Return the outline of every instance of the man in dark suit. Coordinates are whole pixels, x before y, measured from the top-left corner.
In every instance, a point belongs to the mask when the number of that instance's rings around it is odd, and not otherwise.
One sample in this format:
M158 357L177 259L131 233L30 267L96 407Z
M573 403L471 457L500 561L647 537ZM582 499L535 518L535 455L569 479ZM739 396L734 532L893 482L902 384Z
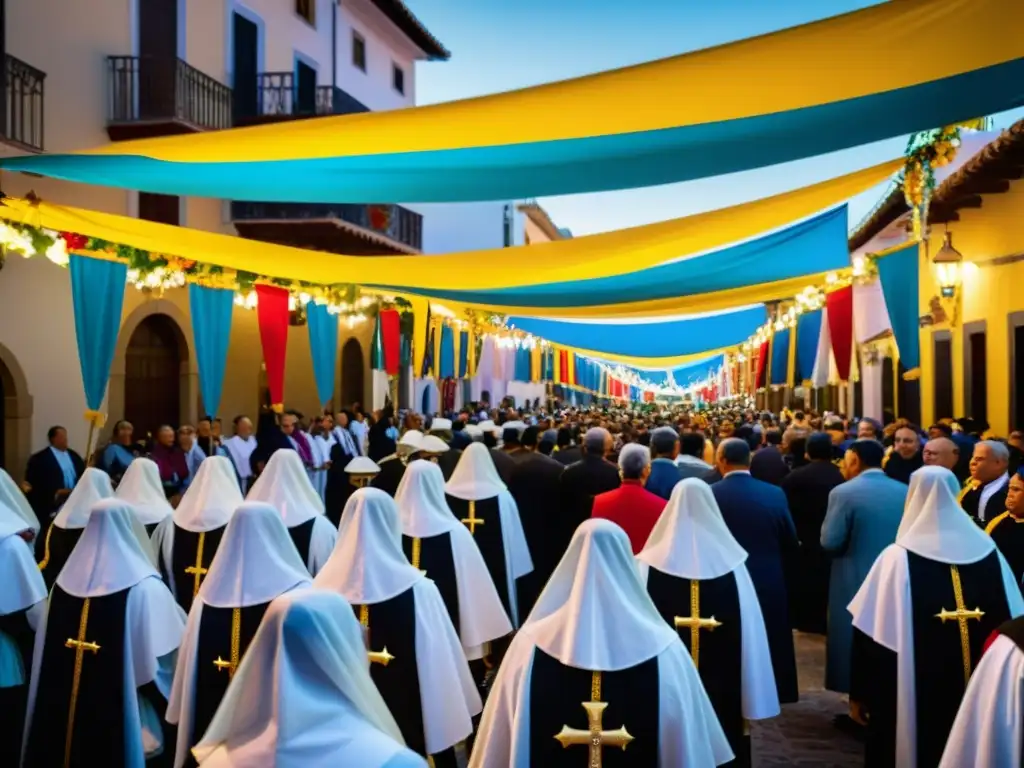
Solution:
M775 485L779 485L784 477L790 472L781 451L782 435L778 429L772 428L765 433L766 445L755 452L751 460L750 473L753 478Z
M781 480L781 487L786 496L800 543L800 551L791 601L794 626L801 631L824 634L827 627L826 620L828 601L829 561L820 544L821 529L827 511L830 490L844 482L841 470L832 463L832 440L827 434L819 432L810 435L806 441L806 456L809 463L794 470Z
M612 449L613 441L611 434L604 428L596 427L588 430L584 438L585 452L582 459L567 468L561 477L562 503L562 533L560 539L567 544L578 526L591 517L594 496L618 488L620 484L619 467L605 459Z
M556 445L557 449L551 456L565 466L569 466L582 458L582 450L581 446L572 444L572 431L567 427L561 427L558 431L556 439Z
M651 432L650 443L650 453L652 460L650 466L650 473L646 481L645 490L658 496L667 501L670 497L674 488L683 478L679 468L676 463L676 459L679 453L679 436L672 427L660 427Z
M750 475L751 452L747 442L739 438L728 438L719 445L715 461L723 478L711 487L726 524L737 541L749 553L746 563L763 612L779 699L783 703L798 701L795 652L788 607L788 597L785 574L787 564L792 564L799 549L796 533L784 492L774 485L757 480Z
M516 464L509 485L509 490L516 502L534 565L534 571L517 580L518 600L520 615L527 615L568 545L568 540L562 540L561 480L565 467L537 450L540 434L536 427L528 427L520 439L522 450L510 455Z
M48 447L31 456L28 462L25 476L26 496L41 525L40 533L36 538L37 543L46 540L46 534L53 517L62 505L85 470L84 461L78 453L69 448L67 430L60 426L53 426L47 433L49 443Z

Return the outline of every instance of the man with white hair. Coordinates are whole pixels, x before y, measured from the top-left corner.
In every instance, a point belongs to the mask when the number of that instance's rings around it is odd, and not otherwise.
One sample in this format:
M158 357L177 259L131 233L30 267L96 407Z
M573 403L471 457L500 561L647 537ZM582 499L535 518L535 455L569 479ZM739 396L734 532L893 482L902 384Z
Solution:
M993 440L985 440L976 444L970 463L970 478L958 496L962 509L979 523L983 524L1004 512L1008 486L1009 450L1004 443Z
M980 659L986 638L1006 620L1024 614L1024 599L1009 567L992 540L965 516L957 504L958 484L954 475L942 467L926 466L912 474L904 512L895 541L882 552L849 606L855 630L852 676L864 682L863 700L868 718L866 765L911 767L937 766L973 669Z
M586 431L583 441L584 453L582 459L568 466L561 478L563 526L558 534L559 551L564 551L577 527L592 516L594 498L600 494L616 489L620 484L618 468L606 458L612 450L613 438L605 428L595 427Z
M607 519L618 525L628 534L634 555L640 552L666 505L665 499L646 490L644 486L651 473L651 456L647 447L633 443L624 446L620 452L619 459L621 486L614 490L597 495L593 503L592 517Z

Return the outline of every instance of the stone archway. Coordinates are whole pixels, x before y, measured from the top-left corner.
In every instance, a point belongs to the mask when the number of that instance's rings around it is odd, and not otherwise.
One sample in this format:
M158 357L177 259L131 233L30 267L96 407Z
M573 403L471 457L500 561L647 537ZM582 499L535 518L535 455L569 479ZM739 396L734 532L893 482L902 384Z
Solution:
M168 347L177 354L177 375L176 386L166 386L155 395L169 398L164 419L172 421L174 426L186 423L194 424L198 415L198 374L189 319L176 303L168 299L162 298L144 302L128 315L122 323L111 371L108 408L108 424L112 426L118 420L125 417L127 408L139 409L138 389L146 387L147 365L159 365L159 358L155 350L161 345ZM137 437L142 437L152 425L137 424ZM166 373L152 371L154 380L168 380Z
M21 367L14 355L6 346L0 343L0 466L18 481L22 478L31 450L31 427L33 404L29 391L27 380Z
M364 394L364 361L362 347L358 339L353 337L348 339L343 346L341 357L341 408L348 408L357 402L363 402Z

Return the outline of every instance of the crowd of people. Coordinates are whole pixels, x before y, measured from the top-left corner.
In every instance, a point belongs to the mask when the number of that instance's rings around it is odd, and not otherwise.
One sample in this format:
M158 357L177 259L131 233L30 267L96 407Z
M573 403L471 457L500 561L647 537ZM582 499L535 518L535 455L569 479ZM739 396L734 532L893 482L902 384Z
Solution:
M800 697L793 630L826 635L825 687L848 697L850 707L834 724L864 741L866 766L1019 765L1022 746L981 715L996 705L1015 712L1022 686L984 684L1007 671L1022 678L1024 547L1024 442L1019 434L995 440L984 423L965 418L928 427L807 411L764 413L744 405L587 407L489 405L485 402L435 417L352 408L306 420L295 411L236 417L226 438L219 419L159 430L143 445L125 421L116 423L109 442L85 460L69 447L66 429L51 428L48 447L31 458L21 487L0 472L0 702L3 706L0 763L5 765L402 766L455 766L464 752L471 767L584 764L610 766L752 765L748 721L771 718ZM993 756L984 763L964 759L971 751Z

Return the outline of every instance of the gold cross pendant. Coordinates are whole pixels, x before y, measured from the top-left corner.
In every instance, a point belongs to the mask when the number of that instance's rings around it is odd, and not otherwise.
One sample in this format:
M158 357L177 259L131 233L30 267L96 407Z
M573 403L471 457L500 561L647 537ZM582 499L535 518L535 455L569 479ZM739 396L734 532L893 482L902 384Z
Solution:
M85 598L81 609L79 629L77 639L69 638L65 641L65 647L74 650L75 654L65 739L65 748L64 767L69 768L71 761L71 753L74 730L74 723L85 651L90 652L95 656L102 647L95 642L85 640L87 630L90 605L90 598Z
M203 560L203 552L205 540L205 532L200 532L197 544L197 548L196 561L194 566L186 567L184 573L194 576L194 582L193 599L197 595L201 585L203 577L208 573L208 569L202 566Z
M232 624L230 648L230 661L223 660L220 656L213 662L214 666L220 671L227 670L230 679L235 674L240 661L240 640L241 608L234 608L232 614Z
M957 565L950 565L956 610L952 611L943 608L934 616L944 623L948 621L957 621L960 635L965 685L969 682L972 670L969 630L967 622L971 619L980 621L985 612L978 608L967 610L964 601L959 571Z
M603 730L603 711L609 706L607 702L600 701L601 672L595 670L593 674L592 689L592 701L582 703L588 718L588 729L584 730L571 728L564 724L561 731L553 737L565 748L575 745L587 745L589 749L589 758L588 767L593 768L603 768L602 751L604 747L618 747L624 750L633 739L624 726L614 730Z
M376 663L386 667L395 657L389 653L386 646L381 651L377 652L369 650L369 605L361 605L359 611L359 618L360 624L366 629L365 637L368 648L367 655L371 663Z
M469 517L461 519L461 522L465 524L469 527L471 534L475 535L475 527L478 525L483 525L485 520L475 517L475 500L468 500Z
M674 626L678 629L687 626L690 630L690 651L694 665L699 667L699 652L700 630L712 631L723 624L713 617L707 618L700 618L700 580L690 580L690 593L691 613L690 617L674 617Z

